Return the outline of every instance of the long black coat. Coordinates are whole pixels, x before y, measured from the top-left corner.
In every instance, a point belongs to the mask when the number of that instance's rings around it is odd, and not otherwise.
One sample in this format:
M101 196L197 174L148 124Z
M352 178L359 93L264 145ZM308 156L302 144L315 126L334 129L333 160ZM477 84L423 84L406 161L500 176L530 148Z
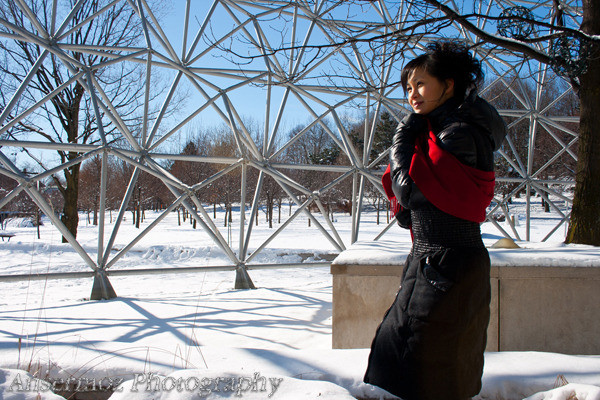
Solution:
M427 122L413 113L399 125L390 157L392 187L405 211L397 217L401 225L413 227L414 244L406 263L400 289L394 302L387 312L373 340L365 381L378 386L406 400L449 400L464 399L474 396L480 391L489 314L490 290L489 272L490 266L489 256L481 240L479 224L457 218L442 212L429 203L411 179L408 173L416 136L427 127ZM493 151L500 145L507 128L493 108L480 98L472 96L460 105L453 98L427 116L444 148L466 165L489 171L493 169Z

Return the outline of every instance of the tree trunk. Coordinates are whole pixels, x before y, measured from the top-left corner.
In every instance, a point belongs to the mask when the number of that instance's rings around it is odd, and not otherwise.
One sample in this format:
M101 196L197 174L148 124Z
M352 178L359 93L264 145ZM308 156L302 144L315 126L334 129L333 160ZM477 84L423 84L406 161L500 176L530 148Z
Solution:
M576 184L569 228L566 239L566 243L576 243L600 246L600 178L600 132L596 131L600 124L600 113L596 110L600 100L600 57L588 57L589 62L587 72L580 77L580 121L578 159L576 177ZM592 35L600 35L600 4L595 0L583 0L583 14L582 31Z
M273 228L273 213L274 203L273 199L270 199L268 202L268 206L267 210L268 214L268 218L269 228Z
M63 216L60 218L72 235L76 238L79 219L78 212L79 175L81 164L79 163L64 169L65 184L65 188L62 192L64 199ZM73 91L74 96L71 102L65 103L61 102L58 95L54 100L57 110L60 110L63 114L62 122L67 134L67 141L70 143L78 143L79 139L79 122L80 103L84 93L83 85L77 82ZM70 161L78 157L79 154L75 152L69 152L65 154L66 161ZM61 241L66 244L67 240L64 236Z
M97 194L95 197L93 215L93 225L96 226L98 225L98 215L99 201L99 197Z
M386 212L386 223L389 224L390 222L390 202L388 201L385 202L386 206L385 208Z
M136 206L136 221L135 226L138 230L140 228L141 214L141 187L138 187L138 194Z
M280 198L280 201L278 203L278 224L281 224L281 214L282 202Z
M63 213L61 220L72 235L76 238L79 219L77 203L78 203L79 176L80 164L76 164L64 170L64 175L66 183L65 189L63 193L64 199ZM67 243L66 237L62 237L62 242ZM74 153L72 158L77 157ZM71 153L69 153L69 157L71 157Z

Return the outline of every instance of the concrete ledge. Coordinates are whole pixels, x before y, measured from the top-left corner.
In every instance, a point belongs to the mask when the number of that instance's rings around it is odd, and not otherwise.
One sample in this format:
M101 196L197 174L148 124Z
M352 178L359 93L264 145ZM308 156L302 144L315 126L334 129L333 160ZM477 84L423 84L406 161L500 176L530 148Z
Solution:
M533 245L533 248L511 250L489 249L492 262L491 276L492 296L487 351L540 351L570 354L600 354L600 248L588 246L569 246L559 245L555 247ZM333 348L369 348L377 327L398 290L405 260L411 244L390 242L365 242L356 244L333 260L331 268L333 279Z

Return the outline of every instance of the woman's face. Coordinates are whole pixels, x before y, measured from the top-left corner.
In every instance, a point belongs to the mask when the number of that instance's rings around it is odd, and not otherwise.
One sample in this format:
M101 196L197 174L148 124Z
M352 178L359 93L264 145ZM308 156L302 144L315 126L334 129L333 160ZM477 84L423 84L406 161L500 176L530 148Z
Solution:
M408 100L415 113L424 115L428 114L454 95L454 81L450 79L443 81L429 74L423 69L415 69L409 76L407 82L407 90Z

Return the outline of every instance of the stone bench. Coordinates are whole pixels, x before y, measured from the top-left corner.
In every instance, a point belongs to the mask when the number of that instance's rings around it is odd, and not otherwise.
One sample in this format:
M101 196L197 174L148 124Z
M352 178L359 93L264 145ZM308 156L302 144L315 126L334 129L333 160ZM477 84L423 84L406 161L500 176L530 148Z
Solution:
M564 245L526 244L527 248L515 249L489 249L492 266L491 271L492 299L487 351L540 351L570 354L600 354L600 248L590 246ZM358 242L342 253L332 262L331 271L333 278L333 348L368 348L385 311L393 301L398 289L405 260L411 244L386 241L372 242Z

